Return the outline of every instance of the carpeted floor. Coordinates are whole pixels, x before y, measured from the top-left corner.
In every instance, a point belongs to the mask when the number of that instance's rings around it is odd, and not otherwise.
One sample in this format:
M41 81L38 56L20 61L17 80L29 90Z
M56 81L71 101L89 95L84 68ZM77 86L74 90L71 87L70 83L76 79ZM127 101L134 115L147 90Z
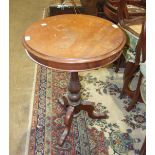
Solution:
M34 75L35 65L27 56L25 52L22 44L22 40L23 34L26 28L35 21L39 20L42 16L43 12L43 9L49 6L50 0L10 0L9 5L9 42L9 155L27 155L25 151L26 142L28 130L29 116L31 104L31 99L32 95Z
M145 105L141 103L137 104L136 108L130 112L126 112L125 108L129 103L130 101L128 97L124 97L123 99L119 99L119 95L122 87L122 78L123 72L115 73L113 69L109 67L80 73L80 79L82 88L81 92L83 100L87 100L91 101L95 103L96 111L101 112L105 111L108 112L109 118L106 120L94 120L88 117L86 112L82 111L78 116L73 119L73 123L71 128L70 133L65 142L63 147L58 146L57 142L60 136L64 129L64 124L63 120L65 113L65 111L61 105L56 100L65 93L68 79L69 75L65 72L61 72L53 71L44 67L38 66L37 70L36 81L34 96L34 101L32 121L31 128L29 148L29 155L59 155L63 152L64 155L134 155L138 155L144 139L145 135Z

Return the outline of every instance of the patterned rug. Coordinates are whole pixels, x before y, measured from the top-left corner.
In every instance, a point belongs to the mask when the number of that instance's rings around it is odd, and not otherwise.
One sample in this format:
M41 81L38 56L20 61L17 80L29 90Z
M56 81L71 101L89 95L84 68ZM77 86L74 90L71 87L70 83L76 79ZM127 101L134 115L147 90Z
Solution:
M122 80L123 72L115 73L113 68L102 68L95 70L84 72L79 72L82 90L81 91L83 100L87 100L95 102L96 111L101 112L105 111L109 114L109 119L95 120L88 117L86 112L81 111L78 116L74 118L70 132L63 146L61 147L57 145L58 140L64 129L64 121L65 111L61 105L56 100L63 95L66 91L67 83L69 76L69 74L65 72L61 72L53 71L49 69L44 67L38 66L37 69L36 82L34 96L34 100L32 120L30 136L29 147L29 155L101 155L138 155L144 139L145 137L145 105L141 103L138 103L135 109L130 112L126 112L125 107L129 105L130 100L127 96L122 99L119 99L119 95L122 87Z

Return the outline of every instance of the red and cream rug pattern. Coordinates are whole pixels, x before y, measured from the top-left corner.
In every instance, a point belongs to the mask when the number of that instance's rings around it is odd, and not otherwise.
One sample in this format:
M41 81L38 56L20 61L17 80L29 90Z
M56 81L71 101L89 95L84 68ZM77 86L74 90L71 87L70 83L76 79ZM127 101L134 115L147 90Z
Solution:
M63 146L61 148L57 143L64 129L64 121L65 111L62 106L58 103L57 99L67 92L67 84L69 77L69 73L65 72L60 72L51 70L45 67L37 66L37 69L33 108L29 142L28 155L61 155L59 154L68 155L138 155L145 137L146 120L145 105L146 104L138 103L135 109L130 112L125 111L125 107L129 105L130 99L126 96L122 99L119 98L122 86L123 72L115 73L113 68L102 68L95 70L79 73L82 88L81 92L83 100L93 101L97 112L102 112L106 111L109 115L109 119L96 120L89 118L86 112L81 111L78 116L74 118L70 132Z

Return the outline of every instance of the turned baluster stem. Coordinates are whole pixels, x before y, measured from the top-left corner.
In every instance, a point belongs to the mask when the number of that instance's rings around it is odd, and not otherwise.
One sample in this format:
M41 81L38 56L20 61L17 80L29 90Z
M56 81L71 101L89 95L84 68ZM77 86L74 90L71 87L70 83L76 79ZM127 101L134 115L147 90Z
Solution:
M80 90L81 88L79 79L78 72L71 72L70 79L68 86L68 93L69 105L74 106L76 106L80 104L81 95L80 94Z

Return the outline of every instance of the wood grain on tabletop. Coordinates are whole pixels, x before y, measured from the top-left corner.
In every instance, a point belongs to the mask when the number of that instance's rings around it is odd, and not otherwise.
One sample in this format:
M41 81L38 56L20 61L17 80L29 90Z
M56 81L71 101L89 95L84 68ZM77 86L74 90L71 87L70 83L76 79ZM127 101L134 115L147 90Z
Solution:
M71 15L60 15L47 18L34 23L27 29L25 33L23 42L26 49L32 54L43 59L56 62L63 63L74 63L93 62L99 60L101 60L120 52L124 45L126 40L126 38L123 31L115 25L108 21L94 16L86 15L75 15L69 14ZM25 39L27 37L30 39Z

